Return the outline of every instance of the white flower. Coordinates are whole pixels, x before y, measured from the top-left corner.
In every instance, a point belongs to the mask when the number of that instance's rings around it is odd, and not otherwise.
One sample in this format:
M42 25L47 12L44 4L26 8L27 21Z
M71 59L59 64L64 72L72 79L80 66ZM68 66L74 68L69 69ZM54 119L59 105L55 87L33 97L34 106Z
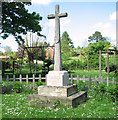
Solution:
M57 108L53 111L58 111L60 109L58 108Z
M82 116L82 118L84 114L83 112Z

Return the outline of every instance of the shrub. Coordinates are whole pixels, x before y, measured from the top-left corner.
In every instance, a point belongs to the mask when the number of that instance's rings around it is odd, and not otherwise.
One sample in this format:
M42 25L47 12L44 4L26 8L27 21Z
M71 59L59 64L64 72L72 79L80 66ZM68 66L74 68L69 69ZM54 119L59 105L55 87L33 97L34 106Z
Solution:
M32 88L26 86L19 83L15 83L13 86L13 91L17 93L33 93L33 92Z
M113 101L113 102L117 99L118 95L118 89L117 85L114 87L108 86L108 87L104 84L106 83L99 83L97 87L97 85L94 86L93 90L95 94L94 95L95 98L101 100L102 100L102 97L104 97L108 99Z
M21 93L23 88L22 84L18 83L15 83L13 86L13 91L17 93Z
M37 83L36 81L37 86L45 85L45 83L40 81L42 80L40 78Z

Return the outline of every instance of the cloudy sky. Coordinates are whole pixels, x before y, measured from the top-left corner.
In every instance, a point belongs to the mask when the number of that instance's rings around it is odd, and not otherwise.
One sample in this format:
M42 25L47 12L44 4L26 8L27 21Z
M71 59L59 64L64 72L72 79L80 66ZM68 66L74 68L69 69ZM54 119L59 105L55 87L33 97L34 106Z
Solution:
M33 0L32 3L32 5L28 7L25 7L30 11L28 12L32 12L34 11L40 14L43 18L43 19L40 23L42 27L42 34L46 35L47 39L45 40L48 42L52 45L54 42L54 35L55 23L54 19L47 19L47 16L50 14L54 14L55 12L55 5L58 4L60 5L60 13L68 12L68 17L64 18L61 18L60 20L61 36L64 31L67 31L74 44L75 47L80 46L87 46L88 42L88 37L92 35L96 31L100 31L105 38L106 36L111 43L116 44L116 3L114 0L113 2L111 1L103 2L103 0L98 2L80 2L76 0L75 1L77 2L68 2L65 0L65 2L54 2L51 0ZM8 39L4 40L0 39L1 42L3 47L7 45L10 46L15 52L17 49L17 44L12 36L11 35Z

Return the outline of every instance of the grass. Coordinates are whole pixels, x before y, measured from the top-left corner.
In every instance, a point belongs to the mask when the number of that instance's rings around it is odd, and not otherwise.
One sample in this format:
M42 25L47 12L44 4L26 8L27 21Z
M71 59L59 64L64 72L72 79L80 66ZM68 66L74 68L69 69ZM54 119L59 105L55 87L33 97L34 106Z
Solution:
M91 78L95 78L95 76L99 77L99 70L73 70L70 72L70 76L72 73L73 77L77 77L78 74L80 78L84 78L83 77L84 74L86 78L90 78L88 77L91 76ZM118 82L118 73L116 74L113 72L112 71L109 75L109 79L111 82L114 76L114 80ZM106 75L107 75L105 71L103 70L102 69L102 74L103 80L107 80Z
M87 102L84 103L80 105L76 108L68 107L69 106L60 105L55 108L50 108L46 109L41 107L32 107L32 105L31 104L27 102L27 95L29 95L30 94L25 94L21 93L17 94L6 94L2 95L2 118L116 118L116 103L111 101L108 99L104 97L103 98L102 100L93 98L93 94L92 91L89 91L88 94L88 98Z

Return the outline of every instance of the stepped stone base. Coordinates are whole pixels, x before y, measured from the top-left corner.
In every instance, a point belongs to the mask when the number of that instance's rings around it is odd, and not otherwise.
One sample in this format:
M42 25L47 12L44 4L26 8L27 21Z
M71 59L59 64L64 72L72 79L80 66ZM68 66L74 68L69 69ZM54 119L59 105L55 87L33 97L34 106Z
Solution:
M39 86L38 89L38 94L44 96L52 96L59 97L57 96L62 97L67 97L74 94L78 92L77 87L77 85L71 85L67 86L62 86L64 87L60 86L56 87L58 86Z
M71 105L73 107L77 107L78 105L79 104L86 101L87 97L87 93L86 91L82 91L78 92L77 89L77 85L71 85L67 86L62 86L64 87L57 86L59 87L55 86L39 86L38 89L38 94L35 94L27 96L27 98L28 102L41 101L47 102L48 101L52 102L58 100L60 101L60 104L69 105Z

